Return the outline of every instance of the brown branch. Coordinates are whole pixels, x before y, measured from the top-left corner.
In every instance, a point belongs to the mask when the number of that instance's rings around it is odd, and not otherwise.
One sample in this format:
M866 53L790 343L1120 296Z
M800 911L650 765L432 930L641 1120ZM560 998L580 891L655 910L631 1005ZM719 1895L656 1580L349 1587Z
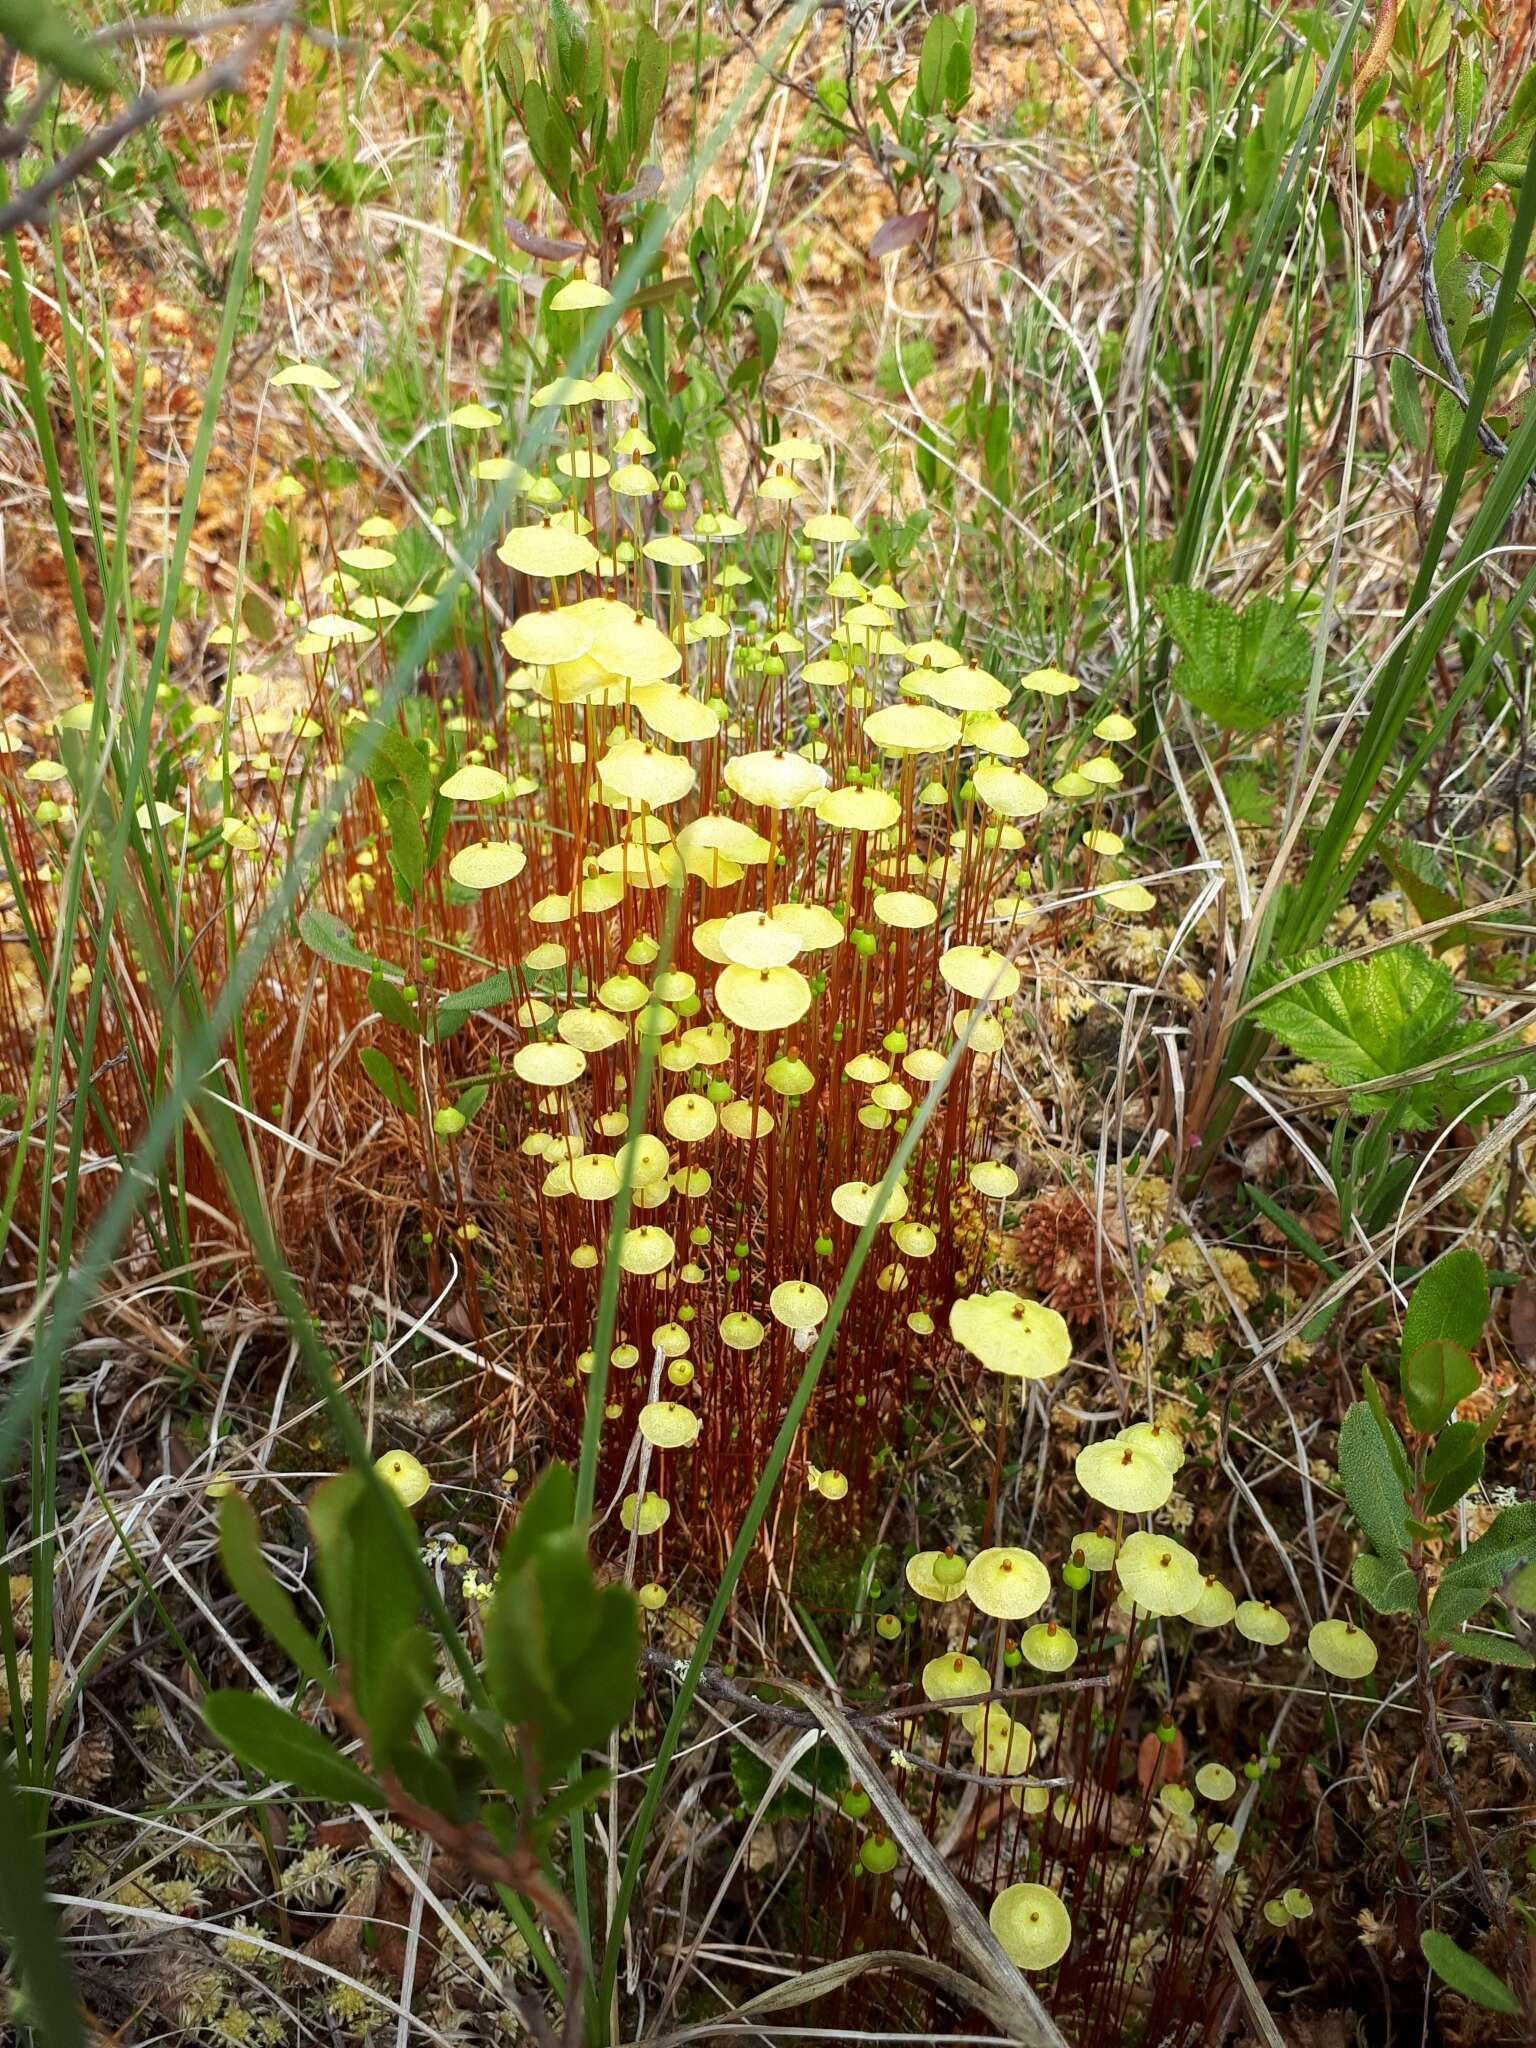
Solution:
M1428 221L1422 170L1417 164L1413 165L1415 222L1420 245L1419 284L1426 329L1434 352L1463 412L1469 408L1469 391L1451 345L1441 305L1434 267L1439 235L1457 191L1465 158L1460 154L1454 160L1435 208L1433 227ZM1502 439L1480 417L1476 429L1478 443L1494 460L1502 460L1508 450Z
M525 1837L507 1850L483 1823L459 1823L413 1797L393 1771L372 1756L367 1725L348 1691L343 1690L328 1702L338 1721L361 1743L386 1797L392 1816L429 1840L484 1881L521 1895L556 1928L566 1960L563 2037L555 2037L539 1999L532 1994L518 1995L517 2004L526 2028L542 2048L579 2048L584 2028L585 1954L580 1928L566 1899L548 1883L537 1851Z
M308 35L307 25L298 19L299 0L266 0L263 4L211 18L226 27L240 26L249 30L235 47L191 79L143 93L108 120L95 127L33 183L0 209L0 236L41 223L52 203L67 189L110 156L128 138L171 114L224 93L242 91L250 68L274 33L291 28ZM15 158L25 148L32 130L56 87L57 81L47 76L12 127L0 131L0 160ZM149 26L134 22L134 30Z
M919 1715L939 1711L959 1712L972 1707L1103 1688L1109 1680L1101 1674L1022 1687L1001 1688L938 1703L921 1700L903 1706L844 1714L851 1727L868 1741L881 1741L885 1760L895 1745L889 1723L915 1720ZM818 1716L807 1710L762 1699L718 1669L707 1665L696 1689L702 1695L785 1727L803 1730L825 1726ZM901 1767L926 1776L958 1780L992 1789L1009 1788L1024 1781L1020 1775L1004 1776L975 1772L920 1756L900 1748ZM651 1645L641 1651L643 1665L674 1677L681 1675L683 1661ZM1029 1779L1029 1783L1066 1784L1071 1781Z

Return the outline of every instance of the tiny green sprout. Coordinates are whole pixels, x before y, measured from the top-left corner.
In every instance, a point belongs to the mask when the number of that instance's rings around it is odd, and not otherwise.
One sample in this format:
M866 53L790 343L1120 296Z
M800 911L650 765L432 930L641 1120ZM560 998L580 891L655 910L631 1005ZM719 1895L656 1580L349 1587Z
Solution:
M1071 1590L1078 1592L1085 1590L1091 1583L1092 1575L1085 1562L1081 1562L1081 1552L1077 1552L1062 1568L1063 1583Z
M1165 1746L1171 1746L1177 1739L1177 1728L1170 1714L1164 1714L1159 1721L1156 1731L1158 1741Z
M952 1548L947 1548L933 1559L932 1577L941 1586L950 1587L964 1584L967 1574L967 1565L965 1560L955 1554Z
M860 1849L860 1859L866 1871L873 1876L883 1876L894 1870L899 1859L899 1853L895 1843L883 1833L878 1833L865 1839Z
M819 1257L828 1257L832 1255L834 1248L833 1239L823 1234L815 1239L814 1250Z
M899 1616L893 1613L884 1613L879 1616L876 1622L876 1632L886 1641L896 1640L902 1632L902 1624Z
M861 1820L870 1812L872 1803L868 1794L860 1786L850 1786L841 1796L840 1805L842 1813L851 1820Z
M453 1138L461 1134L466 1126L466 1119L460 1111L451 1106L444 1106L435 1113L433 1121L433 1128L436 1135L442 1138Z
M1252 1756L1244 1764L1243 1768L1244 1776L1251 1781L1256 1781L1262 1777L1264 1770L1263 1762L1256 1756Z

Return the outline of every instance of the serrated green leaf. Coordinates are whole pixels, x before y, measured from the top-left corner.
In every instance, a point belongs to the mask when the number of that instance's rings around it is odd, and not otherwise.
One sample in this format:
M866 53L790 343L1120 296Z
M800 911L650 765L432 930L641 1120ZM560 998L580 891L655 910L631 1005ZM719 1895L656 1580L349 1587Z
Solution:
M328 1693L335 1691L336 1680L321 1645L303 1624L290 1597L271 1572L262 1553L258 1518L249 1503L237 1494L229 1494L221 1504L219 1518L220 1555L226 1577L233 1589L263 1628L302 1673Z
M1402 1562L1390 1563L1373 1553L1359 1554L1353 1561L1351 1576L1355 1588L1375 1611L1383 1613L1404 1613L1413 1611L1417 1603L1417 1582L1412 1572Z
M243 1763L271 1780L290 1783L304 1795L337 1803L380 1809L386 1804L382 1789L363 1771L339 1754L319 1731L261 1694L226 1691L210 1694L203 1704L203 1717L217 1740Z
M1475 2004L1507 2016L1518 2017L1521 2009L1515 1994L1503 1980L1441 1931L1427 1931L1421 1937L1421 1946L1425 1958L1436 1975L1452 1989Z
M1362 958L1331 961L1326 953L1313 953L1284 966L1275 979L1319 968L1261 1002L1259 1020L1301 1059L1321 1066L1333 1084L1346 1089L1388 1080L1456 1050L1463 1037L1459 1023L1460 996L1449 970L1420 947L1405 944ZM1362 1098L1367 1107L1379 1106L1379 1099Z
M1173 688L1223 728L1255 732L1290 714L1300 703L1310 677L1312 659L1310 637L1288 607L1272 599L1252 598L1241 613L1221 599L1187 586L1169 585L1157 593L1157 604L1181 658L1173 677Z
M1359 1401L1348 1410L1338 1433L1338 1465L1344 1492L1352 1510L1378 1555L1390 1564L1408 1549L1407 1508L1388 1444L1367 1404Z

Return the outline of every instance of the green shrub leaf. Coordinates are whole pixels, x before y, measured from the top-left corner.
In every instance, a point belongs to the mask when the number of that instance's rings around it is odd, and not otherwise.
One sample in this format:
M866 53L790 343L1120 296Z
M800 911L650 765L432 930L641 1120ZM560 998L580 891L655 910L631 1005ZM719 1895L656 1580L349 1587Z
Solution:
M1338 1467L1348 1503L1379 1556L1391 1564L1408 1549L1407 1508L1389 1445L1367 1403L1357 1402L1350 1407L1339 1430Z
M225 1690L208 1696L203 1705L203 1716L214 1736L240 1761L271 1780L288 1782L306 1796L376 1809L385 1806L383 1791L366 1773L338 1754L321 1733L262 1694Z
M1355 1588L1375 1611L1385 1613L1405 1613L1413 1611L1417 1600L1417 1582L1413 1573L1401 1562L1390 1563L1373 1553L1365 1552L1354 1558L1351 1577Z
M1486 1272L1478 1254L1466 1247L1447 1253L1423 1271L1413 1289L1404 1320L1401 1355L1405 1361L1422 1346L1437 1340L1445 1340L1472 1352L1480 1340L1491 1308Z
M414 1090L380 1048L370 1046L359 1049L358 1058L362 1069L379 1093L404 1115L413 1118L419 1114L419 1102Z
M1456 1406L1476 1391L1481 1382L1475 1363L1466 1349L1449 1338L1434 1338L1409 1353L1405 1350L1401 1370L1402 1393L1410 1423L1421 1435L1432 1435L1446 1423Z
M366 973L372 973L377 963L374 956L363 951L354 941L350 929L343 920L321 907L311 906L299 915L297 926L300 938L311 951L332 964L356 968Z
M1447 1935L1429 1930L1421 1936L1422 1951L1433 1972L1454 1991L1481 2007L1512 2017L1520 2015L1519 2001L1505 1982Z
M104 92L112 90L113 74L104 57L81 37L55 0L0 0L0 37L37 64L40 71L52 71L69 83L89 86Z
M382 1711L392 1689L392 1669L417 1621L418 1594L406 1557L416 1538L403 1508L387 1490L354 1469L325 1481L310 1498L309 1517L326 1611L351 1692L365 1720L371 1723L376 1707Z
M219 1518L220 1556L229 1584L265 1630L301 1672L327 1692L335 1691L335 1680L322 1646L302 1623L291 1598L275 1578L262 1555L258 1519L248 1501L232 1493L222 1501Z

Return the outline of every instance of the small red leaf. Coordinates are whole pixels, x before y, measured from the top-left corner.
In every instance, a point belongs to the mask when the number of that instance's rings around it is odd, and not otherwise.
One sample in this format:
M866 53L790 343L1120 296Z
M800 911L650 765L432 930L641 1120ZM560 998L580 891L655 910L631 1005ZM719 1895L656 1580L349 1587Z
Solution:
M873 259L878 259L911 246L921 240L933 218L932 209L925 208L915 212L897 215L885 221L875 233L869 245L868 254Z
M1526 1364L1536 1363L1536 1283L1525 1281L1515 1288L1511 1298L1509 1323L1511 1343L1518 1357Z
M585 245L581 242L552 238L538 234L514 217L508 217L504 226L508 237L521 252L538 259L558 261L582 254Z

